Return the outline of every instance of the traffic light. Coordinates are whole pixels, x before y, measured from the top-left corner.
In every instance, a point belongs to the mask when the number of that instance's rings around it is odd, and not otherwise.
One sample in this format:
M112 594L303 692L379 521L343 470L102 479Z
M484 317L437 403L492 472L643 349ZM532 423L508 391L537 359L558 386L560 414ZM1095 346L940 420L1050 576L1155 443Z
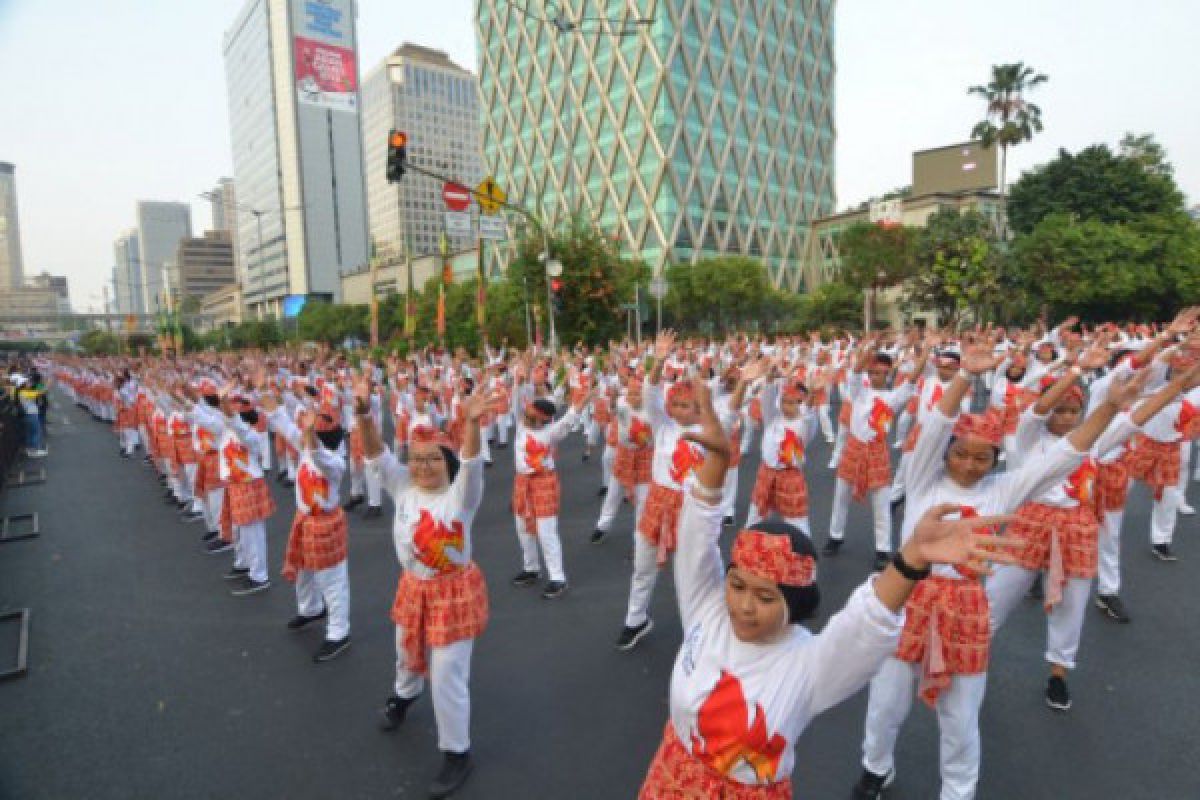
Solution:
M387 181L391 183L399 182L405 173L407 155L406 151L407 135L404 131L393 130L389 133L388 142L388 152L386 170Z
M559 278L553 278L550 282L550 295L552 311L556 314L561 314L563 309L563 281Z

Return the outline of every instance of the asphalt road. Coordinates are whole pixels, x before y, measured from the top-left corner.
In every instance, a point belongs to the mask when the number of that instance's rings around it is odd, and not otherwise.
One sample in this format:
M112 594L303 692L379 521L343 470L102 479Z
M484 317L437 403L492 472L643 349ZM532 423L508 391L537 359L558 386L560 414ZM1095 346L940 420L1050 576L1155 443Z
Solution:
M414 706L403 729L391 735L376 730L377 712L393 683L394 641L388 613L399 573L390 539L390 503L383 519L351 522L352 646L340 659L317 666L309 660L322 635L316 630L290 634L283 625L294 612L294 593L278 574L293 506L288 491L273 485L281 508L268 527L273 586L266 594L237 599L221 578L230 558L200 552L202 525L181 523L140 461L119 459L113 434L59 396L53 411L47 484L0 492L3 514L38 510L43 532L39 539L0 545L0 608L33 608L29 674L0 685L0 798L420 798L439 765L432 709L426 696ZM491 626L476 644L472 682L474 774L460 798L634 798L666 721L666 690L680 635L669 573L662 576L652 608L657 630L632 653L618 653L612 645L622 623L630 573L631 515L626 505L614 534L597 547L587 543L599 510L599 458L581 464L581 440L573 436L559 452L564 484L561 525L571 591L557 602L508 584L520 564L508 503L512 450L499 451L475 526L475 554L490 583ZM1043 704L1045 617L1032 599L1016 612L996 641L982 722L984 755L979 797L1060 800L1072 798L1200 799L1200 776L1192 765L1200 746L1200 638L1196 634L1200 591L1196 518L1181 518L1175 545L1182 561L1163 565L1149 556L1147 494L1134 490L1123 546L1127 600L1135 623L1117 627L1089 609L1069 714L1054 714ZM798 744L797 799L846 798L859 770L865 691L817 720ZM921 800L937 796L937 729L930 710L916 706L899 742L895 800ZM852 510L847 545L838 559L822 563L823 621L867 575L872 555L865 508ZM809 472L815 533L823 542L834 487L825 443L816 443ZM757 459L743 464L739 509L744 513ZM11 626L0 628L0 662L14 652Z

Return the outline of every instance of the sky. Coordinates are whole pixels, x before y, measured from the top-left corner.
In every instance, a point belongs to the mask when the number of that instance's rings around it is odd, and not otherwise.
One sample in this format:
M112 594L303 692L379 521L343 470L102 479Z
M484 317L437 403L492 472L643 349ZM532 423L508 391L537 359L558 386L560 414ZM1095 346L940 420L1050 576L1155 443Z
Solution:
M1186 0L1010 0L1003 4L973 0L841 0L837 5L835 28L836 207L843 208L910 182L911 152L965 140L984 109L965 89L988 80L991 64L1023 61L1051 78L1030 98L1043 109L1044 133L1011 152L1009 178L1053 158L1061 147L1073 152L1099 141L1114 147L1125 131L1150 132L1163 144L1190 203L1200 202L1200 3ZM0 0L0 75L7 75L0 98L0 160L15 164L25 271L68 275L75 309L99 308L113 262L113 240L133 223L136 200L192 201L194 230L209 225L208 205L197 196L232 171L222 52L222 36L244 0ZM403 41L442 49L468 69L476 66L472 0L358 0L360 72L365 73Z

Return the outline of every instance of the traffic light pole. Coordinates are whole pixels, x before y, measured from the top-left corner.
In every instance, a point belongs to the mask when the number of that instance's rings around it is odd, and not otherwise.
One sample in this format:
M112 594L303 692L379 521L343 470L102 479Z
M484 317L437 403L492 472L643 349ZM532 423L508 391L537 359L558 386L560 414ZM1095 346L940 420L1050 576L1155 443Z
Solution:
M524 208L505 201L499 201L457 181L407 161L405 161L404 169L442 182L453 188L462 190L481 202L481 206L485 203L494 204L519 214L531 223L541 234L545 261L548 265L550 258L550 246L549 233L544 223L535 215ZM546 279L547 311L549 323L549 345L551 350L557 350L557 337L549 275Z

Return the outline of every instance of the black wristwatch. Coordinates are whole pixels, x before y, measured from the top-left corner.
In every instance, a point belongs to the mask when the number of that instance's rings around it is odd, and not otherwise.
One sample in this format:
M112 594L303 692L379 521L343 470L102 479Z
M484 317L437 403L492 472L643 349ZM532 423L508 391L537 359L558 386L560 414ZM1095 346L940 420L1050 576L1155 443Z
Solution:
M918 570L907 563L904 559L900 551L896 551L891 560L892 566L905 578L911 581L918 582L928 577L931 573L931 567L927 565L924 569Z

